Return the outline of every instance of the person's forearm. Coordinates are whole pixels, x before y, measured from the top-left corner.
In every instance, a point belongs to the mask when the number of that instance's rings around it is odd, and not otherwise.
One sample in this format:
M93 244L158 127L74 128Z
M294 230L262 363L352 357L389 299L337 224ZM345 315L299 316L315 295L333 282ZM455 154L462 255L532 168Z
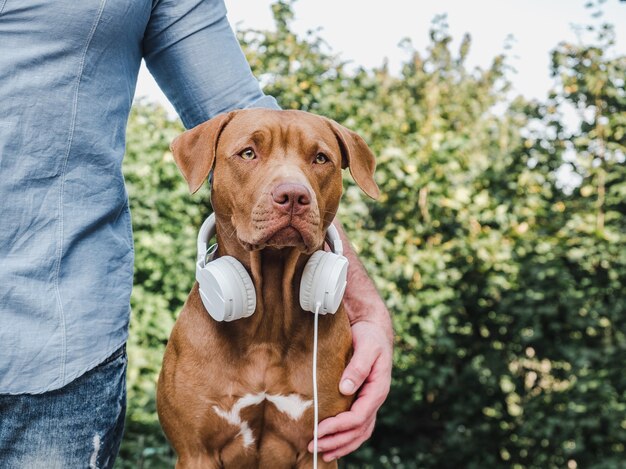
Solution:
M337 228L341 238L344 250L344 254L349 262L348 277L346 289L344 296L344 304L351 324L361 321L367 321L374 322L380 325L383 329L390 342L393 342L393 329L388 311L373 282L368 275L363 265L352 248L350 243L340 223L336 219L333 223Z

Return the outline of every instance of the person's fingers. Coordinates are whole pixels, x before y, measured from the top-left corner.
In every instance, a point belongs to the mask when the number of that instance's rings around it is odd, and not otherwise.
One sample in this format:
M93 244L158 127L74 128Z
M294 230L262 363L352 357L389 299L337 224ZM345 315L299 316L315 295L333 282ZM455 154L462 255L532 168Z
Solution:
M320 439L327 435L342 432L349 431L359 427L366 423L366 417L351 410L349 411L343 412L333 417L330 417L324 420L319 424L318 431L318 438Z
M361 389L358 397L352 406L350 410L324 420L318 425L318 434L320 438L330 434L348 431L356 428L365 426L375 415L378 409L382 404L386 396L386 389L380 389L375 381L368 381Z
M363 437L366 438L370 435L366 433L371 426L373 431L372 422L373 424L374 416L369 421L364 423L364 425L358 426L346 431L345 431L328 435L318 440L318 452L325 452L332 451L347 445L353 441ZM313 451L313 445L312 442L309 446L309 451Z
M325 451L323 454L323 460L327 462L331 461L338 458L342 457L354 451L364 443L371 435L373 431L375 424L375 419L372 419L371 423L366 427L365 431L357 435L356 437L342 445L330 451Z
M337 449L351 442L359 436L362 430L361 427L356 427L347 431L346 431L328 435L318 440L318 451L321 453ZM310 442L307 449L311 453L314 449L313 442Z

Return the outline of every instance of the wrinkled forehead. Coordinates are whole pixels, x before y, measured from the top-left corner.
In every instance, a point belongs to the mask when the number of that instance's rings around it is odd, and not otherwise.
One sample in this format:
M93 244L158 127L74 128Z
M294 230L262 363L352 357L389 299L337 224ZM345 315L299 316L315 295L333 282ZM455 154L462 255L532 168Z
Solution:
M260 146L275 148L279 147L284 148L294 147L303 149L315 146L332 151L340 151L337 139L329 124L321 117L302 111L285 110L249 109L238 112L225 128L220 137L219 146L226 150L252 142Z

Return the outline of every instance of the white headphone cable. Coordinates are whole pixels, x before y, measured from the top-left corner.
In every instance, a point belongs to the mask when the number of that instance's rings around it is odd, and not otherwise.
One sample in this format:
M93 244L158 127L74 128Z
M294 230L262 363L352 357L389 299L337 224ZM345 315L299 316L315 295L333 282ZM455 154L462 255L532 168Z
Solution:
M321 302L317 302L314 315L314 327L313 350L313 384L314 426L313 449L313 468L317 469L318 465L317 459L318 449L318 401L317 378L317 360L318 338L318 324L319 310L321 306Z

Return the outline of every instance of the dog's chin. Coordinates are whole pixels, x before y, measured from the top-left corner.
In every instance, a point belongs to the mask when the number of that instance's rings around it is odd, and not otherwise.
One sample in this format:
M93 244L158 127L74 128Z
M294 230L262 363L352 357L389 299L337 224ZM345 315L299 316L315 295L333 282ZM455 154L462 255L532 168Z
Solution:
M300 232L292 226L288 226L278 230L265 241L265 246L276 248L295 247L301 250L306 250L306 245Z
M274 230L263 236L256 242L248 242L240 238L240 241L246 250L253 251L269 248L280 249L292 247L309 254L315 251L316 248L315 237L307 234L304 234L292 225L290 225Z

